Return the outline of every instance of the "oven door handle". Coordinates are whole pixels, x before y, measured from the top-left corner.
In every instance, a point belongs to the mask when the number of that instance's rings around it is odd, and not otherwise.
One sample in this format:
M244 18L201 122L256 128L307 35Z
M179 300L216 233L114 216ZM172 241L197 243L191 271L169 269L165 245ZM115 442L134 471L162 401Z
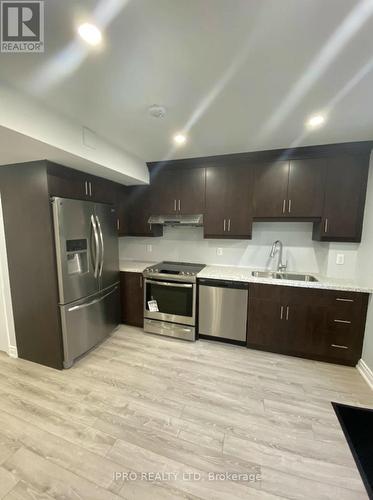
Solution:
M170 282L157 281L146 279L146 283L156 284L164 286L176 287L187 288L192 288L193 286L193 284L180 283Z

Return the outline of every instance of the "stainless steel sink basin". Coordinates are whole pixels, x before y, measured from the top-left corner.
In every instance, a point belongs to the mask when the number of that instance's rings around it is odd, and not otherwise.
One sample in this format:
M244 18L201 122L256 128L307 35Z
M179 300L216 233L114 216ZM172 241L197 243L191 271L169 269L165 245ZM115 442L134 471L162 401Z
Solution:
M289 280L301 281L310 282L315 282L319 281L313 276L308 274L288 273L279 272L263 271L252 271L252 276L260 278L265 278Z
M279 273L280 277L279 279L296 280L301 281L312 282L316 282L319 280L318 279L311 275L306 274L288 273Z

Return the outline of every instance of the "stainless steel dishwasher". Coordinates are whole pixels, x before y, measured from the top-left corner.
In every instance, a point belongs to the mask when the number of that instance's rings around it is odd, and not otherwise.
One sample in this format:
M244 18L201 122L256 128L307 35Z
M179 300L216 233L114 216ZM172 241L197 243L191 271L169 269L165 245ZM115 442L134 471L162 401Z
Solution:
M247 311L248 309L248 284L240 282L210 279L199 279L199 334L233 341L240 343L246 342Z

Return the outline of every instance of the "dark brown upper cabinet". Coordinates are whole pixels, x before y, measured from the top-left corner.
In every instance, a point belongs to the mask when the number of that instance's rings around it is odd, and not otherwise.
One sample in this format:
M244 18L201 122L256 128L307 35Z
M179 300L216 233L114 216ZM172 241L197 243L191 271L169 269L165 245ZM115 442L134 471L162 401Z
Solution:
M47 168L48 176L48 188L50 196L77 199L87 199L88 187L88 176L80 172L57 165L53 164L48 164Z
M163 235L163 227L158 225L152 225L148 222L150 215L154 215L154 200L153 196L154 192L150 185L143 185L141 186L137 186L129 187L127 193L128 197L127 208L128 214L126 223L127 235L132 236L146 236L151 237Z
M289 161L284 162L278 162L262 165L258 165L255 169L254 200L254 216L258 218L276 218L285 216L287 194L289 174Z
M112 204L117 204L118 194L118 190L120 185L109 180L101 178L94 176L90 176L88 180L89 184L89 194L87 199L98 202Z
M152 202L153 215L187 214L199 214L204 213L205 207L205 168L192 168L180 169L174 168L172 169L154 172L152 176L152 188L153 204Z
M372 141L303 147L288 150L263 151L163 162L161 170L158 163L149 163L152 189L154 193L153 215L186 214L205 213L204 224L204 237L209 238L251 238L251 220L309 221L314 223L313 239L321 241L335 241L360 242L361 238L369 159L373 145Z
M285 203L285 213L288 217L305 218L314 218L321 217L322 213L324 196L324 178L327 159L323 158L317 158L313 159L307 159L293 160L289 162L289 177L287 195L287 203Z
M129 229L128 225L129 221L129 188L125 186L119 186L117 190L117 202L116 202L118 214L118 223L117 227L118 231L118 236L127 236L129 233Z
M105 203L116 204L117 196L118 184L106 179L94 176L49 162L47 167L48 177L48 187L50 195L67 198L86 200Z
M180 213L187 214L202 214L205 210L205 179L206 173L205 168L192 168L190 169L184 169L180 171L179 199L180 203L178 207Z
M254 199L255 218L300 218L309 219L321 217L323 204L323 178L325 166L325 159L304 159L300 160L282 161L256 167Z
M313 239L321 241L337 241L360 242L361 238L367 182L369 163L369 157L362 155L360 156L347 156L336 158L328 158L327 162L325 184L324 191L325 195L323 211L321 221L314 225Z
M179 180L180 172L176 170L166 170L164 171L154 172L151 178L152 202L153 200L152 206L154 213L151 215L167 215L175 213L178 211Z
M253 169L246 165L235 166L235 165L220 167L210 167L206 168L206 206L204 222L204 234L205 238L233 238L250 239L252 232L252 223L253 215L252 204L253 182Z

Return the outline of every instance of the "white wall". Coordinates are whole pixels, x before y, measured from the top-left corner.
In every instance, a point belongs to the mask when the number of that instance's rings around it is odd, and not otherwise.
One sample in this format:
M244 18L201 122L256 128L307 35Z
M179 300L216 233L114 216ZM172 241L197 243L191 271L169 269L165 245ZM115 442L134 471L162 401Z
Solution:
M278 222L256 222L253 226L253 240L223 240L203 239L203 228L165 228L163 238L142 238L126 237L120 239L120 259L134 259L159 261L166 260L198 262L221 265L235 265L265 268L274 263L268 259L272 243L277 239L282 240L284 245L284 256L288 261L288 269L295 271L306 271L330 276L354 279L358 244L332 244L312 241L312 223ZM335 264L336 254L341 252L345 254L345 264L341 266ZM223 256L217 255L217 248L223 248ZM147 245L152 245L152 252L147 252Z
M355 280L356 278L357 253L359 248L359 244L349 243L329 243L328 259L325 274L329 277L343 279L348 279ZM345 265L340 265L336 263L337 255L343 253L345 261Z
M8 333L6 315L5 302L3 288L3 280L2 273L0 267L0 351L7 352L9 343L8 340Z
M6 250L4 229L3 216L1 201L1 194L0 196L0 351L8 352L9 355L16 357L17 353L15 333L13 317L11 297L8 270L8 266Z
M63 151L87 161L88 168L86 168L87 172L110 178L110 172L114 174L113 180L120 182L118 175L122 175L126 185L131 179L133 183L149 183L149 173L145 162L126 151L112 145L107 141L95 135L91 138L89 147L83 141L83 129L82 124L76 124L63 117L51 112L33 99L4 86L0 86L0 126L14 131ZM96 169L92 172L92 168L101 167L101 171ZM84 170L84 163L81 169Z
M373 286L373 155L371 155L370 170L367 193L367 200L365 210L363 232L362 242L359 247L357 254L357 264L356 269L358 279L363 283L369 286ZM368 313L365 335L362 359L373 373L373 301L371 297Z

